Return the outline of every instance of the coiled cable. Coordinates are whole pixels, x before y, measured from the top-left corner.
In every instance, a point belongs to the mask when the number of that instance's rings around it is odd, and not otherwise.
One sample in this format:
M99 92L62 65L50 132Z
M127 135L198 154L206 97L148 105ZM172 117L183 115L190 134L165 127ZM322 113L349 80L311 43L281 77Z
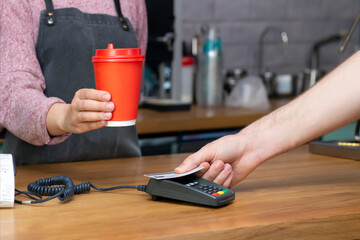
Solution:
M54 177L40 179L28 185L28 192L23 192L16 190L17 191L16 195L24 194L35 200L32 201L20 201L15 199L15 202L21 204L28 204L39 203L47 201L53 199L57 197L60 201L64 201L75 194L86 193L90 191L91 187L97 190L102 191L108 191L118 189L127 188L131 188L136 189L139 191L146 191L146 185L130 186L118 186L107 188L101 188L96 186L89 182L85 182L77 185L75 185L70 177L66 176L56 176ZM43 199L42 200L41 196L52 196L47 198ZM39 196L36 198L32 195Z

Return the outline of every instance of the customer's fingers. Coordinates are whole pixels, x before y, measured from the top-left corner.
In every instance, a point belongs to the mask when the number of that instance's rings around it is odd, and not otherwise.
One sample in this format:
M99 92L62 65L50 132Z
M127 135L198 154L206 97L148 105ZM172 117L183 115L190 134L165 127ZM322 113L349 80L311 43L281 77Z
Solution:
M229 188L233 185L231 185L234 173L232 172L234 171L231 171L228 177L224 182L222 185L228 188Z
M229 183L226 187L230 184L229 179L227 179L231 176L232 170L232 168L230 164L226 163L221 171L215 178L213 181L214 182L220 185L224 185L227 180Z
M204 162L208 162L210 163L213 159L213 154L214 156L213 150L210 146L209 148L207 144L206 146L201 149L197 152L192 154L185 159L175 170L176 173L183 173L191 170L197 167L202 163Z
M217 160L213 162L208 170L202 177L203 178L210 181L214 181L218 176L224 169L225 164L224 163L224 162L220 160ZM220 178L221 180L221 177Z
M204 162L199 165L203 167L204 168L194 174L198 177L201 177L207 172L210 167L210 165L208 162Z

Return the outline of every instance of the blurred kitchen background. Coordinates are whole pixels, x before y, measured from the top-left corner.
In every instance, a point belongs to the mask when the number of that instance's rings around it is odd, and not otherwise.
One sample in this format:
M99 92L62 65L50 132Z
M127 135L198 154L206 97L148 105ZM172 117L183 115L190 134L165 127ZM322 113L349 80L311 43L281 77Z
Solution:
M143 92L138 118L139 137L143 155L163 154L195 151L208 142L225 135L239 131L243 126L232 128L227 127L216 129L190 131L183 129L165 132L146 131L146 122L156 117L174 119L179 119L194 110L194 106L207 109L223 107L248 108L268 107L269 100L283 98L292 99L310 87L324 75L359 49L359 27L357 27L344 52L339 55L339 48L344 39L344 35L349 29L360 9L360 0L149 0L145 0L147 6L149 27L149 38L144 71ZM355 122L323 137L322 140L352 138L354 134ZM202 114L211 117L214 112L197 109L190 113L195 116ZM251 85L253 92L246 90L242 83ZM176 112L173 117L171 112Z
M253 108L266 105L261 92L244 92L244 88L234 89L239 83L245 80L253 84L260 75L268 99L293 98L305 91L323 76L359 49L359 32L357 27L343 54L339 53L340 45L344 42L344 38L360 9L360 0L198 0L178 0L174 1L146 0L149 23L149 38L144 86L144 107L162 111L189 110L191 104L204 108L219 107L216 99L211 103L208 98L210 93L197 90L205 88L211 91L222 89L222 106ZM227 134L236 132L242 128L221 129L217 131L179 132L157 135L140 135L140 141L144 155L195 151L208 142ZM218 73L206 69L205 73L202 59L207 53L202 53L211 35L209 29L215 30L214 44L219 43L220 59L221 77L221 84L208 82ZM352 124L322 137L322 140L353 138L356 123ZM190 81L187 70L190 66L194 72ZM189 56L196 61L190 62L183 56ZM188 85L191 81L193 86L184 88L184 84ZM202 82L206 78L208 87ZM240 97L247 94L248 99ZM235 91L231 97L231 91Z
M261 35L266 28L274 26L287 32L289 40L287 53L283 51L279 33L275 31L269 32L264 42L263 63L264 67L279 74L298 73L309 67L310 53L313 45L317 42L348 30L359 11L359 0L243 0L182 0L182 40L189 42L194 34L198 32L202 24L209 24L218 27L223 44L224 68L242 68L247 69L249 73L257 73L257 58L258 44ZM324 45L320 50L320 69L328 72L359 48L359 35L357 30L352 38L344 54L339 54L339 41Z

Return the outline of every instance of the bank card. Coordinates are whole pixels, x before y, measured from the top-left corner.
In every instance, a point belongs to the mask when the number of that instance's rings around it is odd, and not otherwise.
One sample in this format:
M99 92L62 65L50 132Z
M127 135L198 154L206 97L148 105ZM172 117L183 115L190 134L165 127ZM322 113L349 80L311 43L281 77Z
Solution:
M159 173L149 174L145 174L144 176L157 179L168 179L181 177L189 175L199 171L205 167L199 166L187 172L179 174L175 173L174 171L170 172Z

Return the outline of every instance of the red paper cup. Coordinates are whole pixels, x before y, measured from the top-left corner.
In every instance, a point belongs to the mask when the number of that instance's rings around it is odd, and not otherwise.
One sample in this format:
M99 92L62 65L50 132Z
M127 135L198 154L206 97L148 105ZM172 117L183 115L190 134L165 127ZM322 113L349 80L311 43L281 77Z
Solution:
M98 49L92 59L94 66L96 89L106 91L110 93L112 98L111 101L114 103L115 107L112 118L108 121L107 126L115 127L135 125L137 116L138 105L140 90L140 86L142 71L142 66L144 59L144 55L141 55L141 48L124 48L114 49L112 44L108 44L107 49Z

